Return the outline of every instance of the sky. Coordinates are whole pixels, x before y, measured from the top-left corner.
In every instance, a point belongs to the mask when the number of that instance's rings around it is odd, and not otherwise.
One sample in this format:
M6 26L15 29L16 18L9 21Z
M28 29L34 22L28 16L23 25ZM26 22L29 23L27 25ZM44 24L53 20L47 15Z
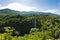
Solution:
M60 16L59 12L60 14L60 0L0 0L0 9L3 9L8 8L13 10L22 11L34 11L45 12L49 12L57 14L59 14Z

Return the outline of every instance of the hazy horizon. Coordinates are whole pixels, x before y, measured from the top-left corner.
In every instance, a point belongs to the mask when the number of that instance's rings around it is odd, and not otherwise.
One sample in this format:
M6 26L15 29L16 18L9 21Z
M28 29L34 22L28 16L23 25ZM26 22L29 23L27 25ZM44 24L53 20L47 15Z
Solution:
M60 13L60 0L1 0L3 1L0 0L0 9L3 9L8 8L13 10L22 11L34 11L45 12L49 12L53 13L58 14Z

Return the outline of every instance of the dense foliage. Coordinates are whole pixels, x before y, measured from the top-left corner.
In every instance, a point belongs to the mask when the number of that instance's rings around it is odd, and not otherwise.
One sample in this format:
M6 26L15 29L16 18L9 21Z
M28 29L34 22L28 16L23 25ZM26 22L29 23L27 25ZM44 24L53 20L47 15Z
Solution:
M40 15L32 14L21 15L19 14L0 14L0 40L55 40L56 39L60 40L60 20L59 16L55 16L46 14L47 15L39 14Z

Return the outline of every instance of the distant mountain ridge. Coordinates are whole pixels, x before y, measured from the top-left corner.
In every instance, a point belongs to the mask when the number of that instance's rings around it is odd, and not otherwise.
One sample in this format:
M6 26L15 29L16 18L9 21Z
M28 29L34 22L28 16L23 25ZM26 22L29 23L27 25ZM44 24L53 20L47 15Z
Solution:
M7 9L2 9L0 10L0 14L24 14L28 15L26 14L33 15L47 15L56 16L60 16L60 15L55 14L47 12L40 12L28 11L30 12L22 11L17 11L6 8Z
M6 9L2 9L1 8L0 13L7 14L18 13L19 13L19 11L15 11L7 8Z

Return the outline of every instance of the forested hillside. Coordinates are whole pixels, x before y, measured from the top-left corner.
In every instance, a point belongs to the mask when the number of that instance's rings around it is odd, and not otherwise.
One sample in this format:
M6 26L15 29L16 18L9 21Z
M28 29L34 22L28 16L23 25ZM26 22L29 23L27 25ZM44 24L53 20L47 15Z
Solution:
M0 40L56 40L54 39L60 40L60 16L55 14L48 13L38 12L28 12L28 14L22 14L24 15L14 13L8 14L4 13L6 14L2 14L2 11L0 14ZM30 13L31 13L31 14L30 15ZM35 13L35 14L34 15L34 13Z

